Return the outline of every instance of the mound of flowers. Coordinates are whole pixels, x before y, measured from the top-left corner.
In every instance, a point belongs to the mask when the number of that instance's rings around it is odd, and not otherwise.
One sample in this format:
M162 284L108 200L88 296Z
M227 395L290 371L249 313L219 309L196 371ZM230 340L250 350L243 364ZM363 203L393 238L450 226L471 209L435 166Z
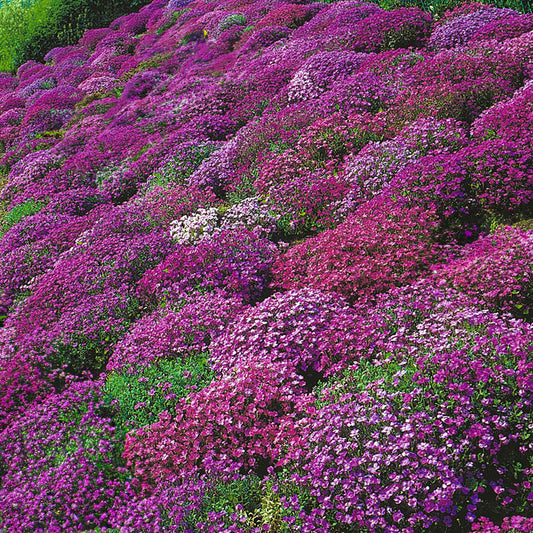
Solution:
M438 17L414 7L388 9L360 0L333 2L157 0L106 28L87 31L76 45L50 50L43 63L28 61L14 75L0 74L0 492L0 533L111 532L358 533L533 532L533 214L533 28L531 14L468 2Z

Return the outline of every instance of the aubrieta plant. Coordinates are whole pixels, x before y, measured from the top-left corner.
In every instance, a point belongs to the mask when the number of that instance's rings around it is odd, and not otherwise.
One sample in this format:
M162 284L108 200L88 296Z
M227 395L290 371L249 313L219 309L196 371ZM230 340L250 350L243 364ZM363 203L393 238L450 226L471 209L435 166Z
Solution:
M0 76L0 533L264 533L533 533L533 150L533 17L514 8L466 2L444 13L405 5L394 8L359 0L317 2L305 0L156 0L104 28L87 31L77 43L48 51L43 62L27 61L14 73Z
M523 428L531 426L531 363L528 356L531 349L531 333L529 324L504 320L485 311L466 309L460 312L446 311L420 323L413 334L404 337L402 347L386 346L374 362L364 361L323 388L317 398L317 410L299 422L301 432L288 446L283 478L308 490L311 497L304 505L305 521L317 528L335 532L344 523L373 531L466 530L468 523L498 508L504 513L519 514L530 505L532 445Z

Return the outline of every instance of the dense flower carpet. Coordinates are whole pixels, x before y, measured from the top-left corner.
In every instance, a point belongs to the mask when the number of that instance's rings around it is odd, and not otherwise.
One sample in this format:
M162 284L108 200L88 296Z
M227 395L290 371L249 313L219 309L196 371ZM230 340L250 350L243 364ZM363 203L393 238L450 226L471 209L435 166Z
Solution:
M363 1L289 3L282 0L156 0L138 13L119 18L108 28L87 31L78 45L50 50L43 63L30 61L0 79L0 533L272 532L391 533L452 532L533 532L533 499L533 15L476 3L464 4L438 18L411 6L388 11Z

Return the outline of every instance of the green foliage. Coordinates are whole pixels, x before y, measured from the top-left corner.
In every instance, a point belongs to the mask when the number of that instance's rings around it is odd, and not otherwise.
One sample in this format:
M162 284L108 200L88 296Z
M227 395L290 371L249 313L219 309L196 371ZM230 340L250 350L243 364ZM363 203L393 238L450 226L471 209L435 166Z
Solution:
M181 10L175 11L170 15L162 26L157 29L156 33L157 35L161 35L167 30L175 24L179 17L190 10L191 9L187 8Z
M122 426L127 427L131 425L136 428L148 425L156 421L158 414L166 410L172 411L177 400L192 391L196 391L206 386L211 382L213 375L205 354L199 354L185 359L167 360L162 360L135 373L128 369L120 373L114 372L108 376L104 389L104 400L108 403L117 404L118 410L117 423Z
M403 5L413 6L431 12L438 18L444 14L448 10L453 9L464 3L464 0L409 0L405 1L399 0L385 0L399 3L397 7L401 7ZM533 12L533 2L530 0L480 0L480 2L489 5L493 5L500 8L511 8L524 13L529 13Z
M15 71L18 65L23 62L25 55L24 49L28 40L35 34L38 27L46 23L50 6L56 0L39 0L33 4L19 0L14 0L6 4L0 6L0 71Z
M66 131L62 130L49 130L51 131L46 131L36 134L34 138L36 139L49 138L60 140L64 137Z
M254 183L257 178L258 173L257 168L252 168L249 173L243 174L241 179L230 192L227 193L227 199L230 204L235 204L239 203L247 198L254 197L257 193L254 186Z
M52 343L52 351L47 359L47 363L53 368L65 368L70 374L82 376L85 371L91 372L95 376L99 375L105 368L110 355L110 350L126 333L131 325L139 316L140 305L138 298L131 298L125 303L123 308L119 307L105 309L91 310L84 316L80 316L78 322L72 332ZM118 323L111 328L105 327L106 322L111 319Z
M45 205L43 202L36 202L32 200L29 200L14 207L4 215L3 220L0 221L0 236L4 235L7 231L25 217L38 213Z
M143 71L157 69L161 65L168 59L173 56L173 52L167 52L158 54L151 58L142 62L136 67L127 72L121 76L120 81L125 83L130 79L136 74Z
M182 185L186 185L188 179L204 160L221 147L213 143L200 143L191 146L181 154L170 159L165 166L152 175L145 190L147 192L155 187L166 187L172 184Z
M113 93L107 92L97 91L86 96L75 105L75 110L79 112L80 111L92 103L96 101L113 95Z
M293 529L283 518L294 515L294 511L285 507L282 503L279 494L274 489L273 481L265 481L254 475L248 475L243 478L231 481L215 481L205 492L201 507L187 516L187 524L192 527L191 531L197 531L194 526L199 522L209 522L209 513L224 513L226 517L238 516L240 520L240 528L247 533L255 531L268 531L272 533L289 533ZM229 526L234 523L233 519L226 524Z
M243 26L247 23L246 18L243 14L235 13L228 16L221 24L219 28L222 32L227 29L234 25L238 25Z
M250 517L255 511L258 508L261 496L261 486L260 479L255 476L248 476L243 479L230 482L215 484L213 488L207 492L204 498L204 507L203 512L207 518L207 513L212 512L220 512L224 510L232 512L240 510L240 514Z
M118 16L137 10L147 2L143 0L29 0L13 0L0 6L0 72L14 72L21 64L30 59L42 61L47 52L55 47L75 44L87 29L106 26Z
M443 15L446 11L454 8L464 3L464 0L371 0L382 8L389 10L397 9L403 7L417 7L423 10L431 12L437 18ZM533 12L533 2L530 0L480 0L480 2L489 5L493 5L500 8L511 8L524 13L529 13ZM325 3L330 4L337 2L341 0L321 0Z

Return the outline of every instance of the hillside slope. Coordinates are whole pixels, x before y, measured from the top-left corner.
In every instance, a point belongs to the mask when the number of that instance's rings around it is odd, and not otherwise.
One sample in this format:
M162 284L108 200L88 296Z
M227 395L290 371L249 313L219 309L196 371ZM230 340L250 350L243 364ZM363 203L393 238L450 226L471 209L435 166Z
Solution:
M117 19L110 28L87 31L78 45L50 50L43 64L31 61L0 77L0 259L0 532L369 532L533 532L533 325L533 215L533 16L479 4L465 4L436 21L415 7L387 11L366 2L289 3L278 0L154 1L139 12Z
M0 3L0 72L14 72L23 63L30 59L41 61L51 48L76 44L86 30L109 25L117 17L136 11L148 2L142 0L10 0Z

